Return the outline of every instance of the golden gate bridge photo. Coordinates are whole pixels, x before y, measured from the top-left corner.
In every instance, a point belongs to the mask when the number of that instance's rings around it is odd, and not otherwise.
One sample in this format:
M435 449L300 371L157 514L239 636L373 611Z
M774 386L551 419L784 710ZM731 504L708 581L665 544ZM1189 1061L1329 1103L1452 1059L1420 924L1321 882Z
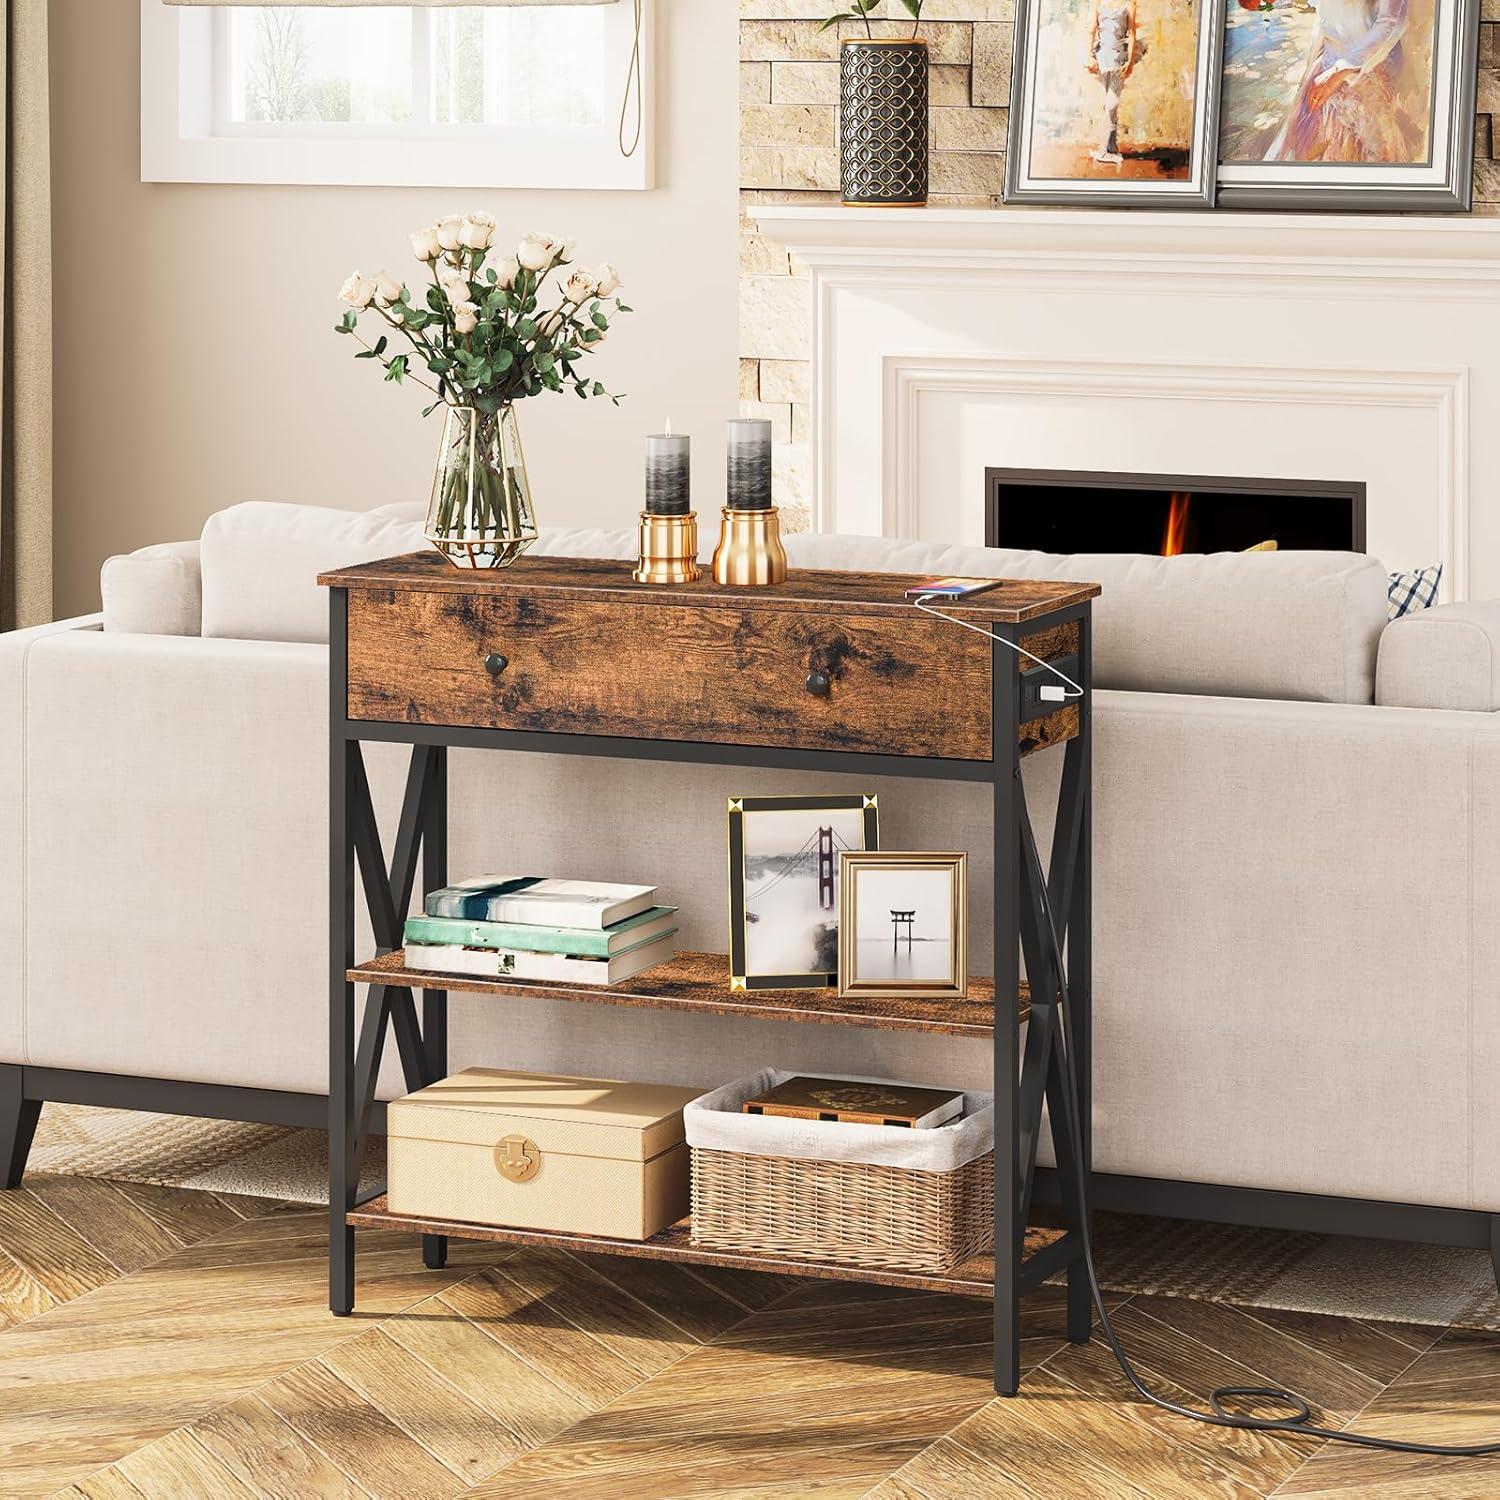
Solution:
M784 822L795 817L795 832L805 827L805 814L761 814L747 824L745 905L750 969L759 973L833 972L837 965L837 853L864 848L859 813L851 814L846 829L822 820L789 852L774 847L778 837L790 833ZM749 829L754 826L759 848L750 848Z

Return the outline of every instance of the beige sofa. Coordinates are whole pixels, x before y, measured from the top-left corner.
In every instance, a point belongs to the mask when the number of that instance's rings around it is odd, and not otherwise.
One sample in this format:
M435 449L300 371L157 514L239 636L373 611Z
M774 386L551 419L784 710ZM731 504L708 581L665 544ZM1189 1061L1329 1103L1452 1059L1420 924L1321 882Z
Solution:
M1450 605L1386 626L1383 568L1347 554L1067 559L861 538L799 537L789 543L793 565L1096 578L1105 586L1096 614L1095 1157L1102 1205L1488 1246L1500 1212L1500 940L1500 604ZM321 1121L326 1080L326 603L311 579L322 568L421 545L410 510L360 516L246 505L213 518L202 539L110 561L102 578L106 613L0 638L0 1166L17 1179L37 1099L73 1099L264 1119ZM449 864L456 875L496 866L653 883L682 908L682 946L724 949L724 796L848 783L769 771L453 752ZM709 1085L766 1066L843 1070L976 1087L989 1082L988 1047L952 1039L455 996L451 1059ZM989 909L987 788L875 778L885 847L969 848L975 913ZM633 538L625 533L549 533L550 550L627 557ZM404 769L399 749L370 749L377 804L392 819ZM1036 757L1027 770L1033 814L1049 817L1059 757ZM972 967L988 965L988 933L976 922ZM403 1087L388 1059L382 1094Z

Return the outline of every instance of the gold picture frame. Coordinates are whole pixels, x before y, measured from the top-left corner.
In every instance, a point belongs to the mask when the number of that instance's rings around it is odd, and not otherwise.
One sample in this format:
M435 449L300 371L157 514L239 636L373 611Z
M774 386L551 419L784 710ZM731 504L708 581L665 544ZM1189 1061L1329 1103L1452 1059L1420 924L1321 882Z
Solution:
M968 992L967 945L968 932L967 855L961 852L842 851L839 857L840 913L838 995L884 998L965 998ZM888 954L884 948L887 931L892 944Z
M879 848L877 795L864 794L769 797L728 797L729 951L731 992L834 987L839 951L832 927L840 909L836 885L838 845L848 850L857 839L861 852ZM771 952L751 935L760 919L754 909L759 898L752 865L775 871L769 886L791 889L783 883L796 862L814 860L813 838L817 838L816 862L808 867L820 877L813 885L813 903L828 902L825 924L814 911L808 918L822 930L809 936L810 945L799 961L784 951ZM778 921L759 922L759 929L787 936L790 923L784 911ZM792 832L776 864L776 839L790 828Z

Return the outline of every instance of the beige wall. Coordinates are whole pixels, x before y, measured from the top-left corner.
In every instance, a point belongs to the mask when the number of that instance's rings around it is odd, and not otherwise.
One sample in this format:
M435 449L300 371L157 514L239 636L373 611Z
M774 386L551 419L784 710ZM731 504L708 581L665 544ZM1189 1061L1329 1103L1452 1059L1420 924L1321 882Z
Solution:
M551 229L579 239L581 259L611 259L624 273L635 316L622 321L600 363L601 378L630 397L618 408L559 394L525 403L522 425L543 521L627 525L640 505L642 436L670 413L677 428L694 433L700 508L709 509L721 480L723 423L736 409L736 14L728 0L658 0L658 188L650 194L151 185L139 182L139 14L136 0L51 0L56 304L56 613L62 617L98 607L98 567L105 556L154 541L196 536L211 511L244 499L278 499L356 508L425 497L438 433L437 419L420 420L422 390L387 387L333 332L338 284L352 267L406 269L407 231L452 208L484 207L512 230Z

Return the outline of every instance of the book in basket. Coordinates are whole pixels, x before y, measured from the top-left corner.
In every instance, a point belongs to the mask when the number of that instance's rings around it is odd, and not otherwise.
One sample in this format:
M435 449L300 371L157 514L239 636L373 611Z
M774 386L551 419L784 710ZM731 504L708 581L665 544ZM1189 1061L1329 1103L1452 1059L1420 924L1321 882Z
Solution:
M959 1116L963 1111L965 1095L960 1091L795 1075L743 1102L742 1113L791 1118L914 1128L933 1128Z
M427 916L598 930L608 927L648 910L655 901L656 887L568 880L530 876L481 875L429 893L423 905Z

